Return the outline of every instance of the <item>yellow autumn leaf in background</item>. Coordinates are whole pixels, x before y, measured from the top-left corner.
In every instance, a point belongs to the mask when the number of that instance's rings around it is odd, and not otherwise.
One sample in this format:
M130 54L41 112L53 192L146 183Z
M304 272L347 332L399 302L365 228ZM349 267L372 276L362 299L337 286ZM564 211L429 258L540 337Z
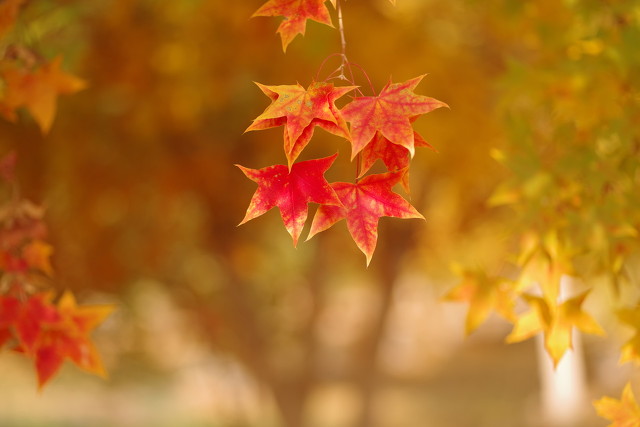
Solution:
M621 351L620 364L632 361L636 363L640 363L640 306L636 306L635 308L629 309L622 309L617 312L618 318L624 323L634 329L634 335L622 346Z
M574 326L586 333L596 335L604 335L604 331L590 315L583 311L581 307L588 293L586 291L556 306L550 305L545 298L529 295L523 296L532 309L517 320L513 330L505 340L509 343L518 342L529 338L540 332L544 333L545 348L556 366L567 350L572 349L572 332Z
M640 427L640 408L636 402L631 387L630 383L627 383L623 390L621 399L619 401L609 397L604 397L593 403L599 416L607 419L613 422L607 427Z
M509 321L515 321L516 317L514 312L515 298L516 296L511 282L506 279L499 277L490 277L483 271L479 269L477 270L464 270L459 273L462 277L462 282L448 293L444 296L444 300L450 301L469 302L469 307L466 319L466 333L470 334L485 321L493 310Z

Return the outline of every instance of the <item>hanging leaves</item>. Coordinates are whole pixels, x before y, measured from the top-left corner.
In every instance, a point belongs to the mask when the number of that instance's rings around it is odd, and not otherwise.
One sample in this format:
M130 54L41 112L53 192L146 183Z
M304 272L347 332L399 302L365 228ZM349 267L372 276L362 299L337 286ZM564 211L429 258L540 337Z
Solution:
M282 219L296 246L308 215L307 204L313 202L320 204L311 226L308 239L319 232L325 230L341 219L346 219L349 232L369 264L377 243L379 217L385 216L404 218L424 218L416 209L391 188L398 183L409 193L409 168L416 146L432 147L413 130L411 123L421 115L447 105L443 102L412 92L424 76L420 76L402 83L388 82L379 95L355 97L340 110L334 102L357 87L352 80L350 86L335 86L331 83L313 81L306 90L300 84L272 86L256 84L272 102L244 132L284 126L283 144L288 166L278 165L256 170L239 166L245 175L259 184L241 225L277 206L280 210ZM337 156L294 163L311 140L316 126L348 140L352 147L352 162L357 153L362 153L356 164L357 175L355 183L337 182L329 185L323 176ZM303 34L308 18L331 26L331 20L324 0L269 0L253 16L285 16L278 30L281 36L284 50L297 34ZM344 67L350 66L344 52L338 55L342 61L341 66L328 77L347 80ZM381 160L389 172L380 174L365 176L377 160ZM341 18L339 28L344 47L343 24ZM332 0L333 6L339 10L340 4Z
M21 198L14 192L13 197L0 206L0 281L4 284L3 292L0 296L0 348L5 347L18 352L34 361L39 386L43 387L58 371L64 361L68 359L86 371L104 377L106 374L97 351L89 335L113 310L113 306L78 306L72 293L66 291L56 304L53 300L54 292L38 290L54 275L50 259L53 249L46 241L47 230L43 220L44 210ZM10 153L0 160L0 168L7 184L17 188L14 181L15 153Z

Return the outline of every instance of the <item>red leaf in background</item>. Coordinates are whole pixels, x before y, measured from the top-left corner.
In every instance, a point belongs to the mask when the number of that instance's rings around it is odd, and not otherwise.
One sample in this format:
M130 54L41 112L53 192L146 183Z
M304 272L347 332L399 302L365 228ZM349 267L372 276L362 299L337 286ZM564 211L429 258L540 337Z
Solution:
M290 167L310 140L315 126L319 126L328 131L339 136L349 139L349 131L345 121L333 102L355 88L354 86L336 87L332 83L318 82L312 82L306 91L300 84L290 85L268 86L256 83L266 96L270 97L272 102L262 114L256 118L246 131L260 130L284 125L284 148Z
M284 16L285 20L279 26L277 32L281 35L283 50L285 52L289 43L299 34L305 35L306 21L310 19L327 25L333 27L330 15L328 10L324 4L326 0L269 0L254 13L251 17L262 16Z
M374 137L376 132L380 132L383 136L391 142L405 147L413 157L415 144L414 139L414 131L411 125L411 119L441 107L446 107L446 104L433 98L415 94L413 91L425 75L401 83L393 84L389 82L377 96L357 97L341 110L344 118L351 124L352 160Z
M65 358L69 359L82 369L103 378L106 374L97 350L90 339L89 334L114 310L112 305L103 305L78 306L72 293L67 291L63 294L58 303L57 308L61 320L55 327L43 332L35 356L36 366L40 388L57 372Z
M31 296L26 302L21 305L20 312L15 324L18 339L20 343L20 348L26 353L30 355L34 354L43 331L62 320L55 306L51 303L52 293L42 293Z
M314 202L319 204L341 206L340 200L324 177L324 173L328 170L337 156L336 154L329 157L295 163L290 170L284 165L276 165L257 170L237 165L247 177L258 184L258 188L253 196L245 216L240 225L263 214L274 207L278 206L284 224L287 230L292 237L294 246L297 246L298 239L306 221L308 213L307 203Z
M14 320L14 324L18 334L17 338L19 343L16 349L22 352L27 356L34 359L40 388L57 372L65 360L69 359L79 367L95 375L105 376L105 371L97 351L90 339L89 335L112 311L114 307L107 305L77 306L75 299L70 292L64 292L57 305L51 302L52 294L39 294L32 297L20 306Z
M375 249L378 235L377 228L379 218L385 216L401 218L424 218L415 208L399 195L392 191L392 187L402 180L405 170L392 172L367 176L355 184L343 182L332 183L331 185L341 200L343 206L320 206L313 220L308 239L318 233L327 229L341 219L346 218L349 231L353 239L362 252L366 255L368 265Z

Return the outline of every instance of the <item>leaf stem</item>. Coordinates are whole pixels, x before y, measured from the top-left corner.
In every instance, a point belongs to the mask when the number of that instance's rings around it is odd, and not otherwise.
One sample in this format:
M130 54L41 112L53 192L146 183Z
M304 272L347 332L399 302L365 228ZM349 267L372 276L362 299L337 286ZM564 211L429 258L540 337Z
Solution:
M342 62L339 69L341 74L337 77L343 80L348 80L344 73L345 66L348 62L346 55L346 41L344 31L343 16L342 11L341 4L340 0L336 0L336 6L338 17L338 29L340 34L341 46L341 52Z

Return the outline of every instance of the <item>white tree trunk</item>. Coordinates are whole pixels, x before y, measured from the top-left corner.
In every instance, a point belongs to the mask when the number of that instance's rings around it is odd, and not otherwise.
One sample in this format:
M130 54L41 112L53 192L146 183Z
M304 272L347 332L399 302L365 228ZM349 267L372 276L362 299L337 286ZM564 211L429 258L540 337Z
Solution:
M577 425L589 406L589 399L587 393L587 385L584 356L580 334L574 327L573 334L573 349L566 352L555 370L551 359L544 347L544 340L542 334L536 337L537 354L541 394L541 409L544 425L553 426L572 426ZM567 276L563 276L560 286L559 298L561 302L572 296L572 291L574 287L573 279Z

